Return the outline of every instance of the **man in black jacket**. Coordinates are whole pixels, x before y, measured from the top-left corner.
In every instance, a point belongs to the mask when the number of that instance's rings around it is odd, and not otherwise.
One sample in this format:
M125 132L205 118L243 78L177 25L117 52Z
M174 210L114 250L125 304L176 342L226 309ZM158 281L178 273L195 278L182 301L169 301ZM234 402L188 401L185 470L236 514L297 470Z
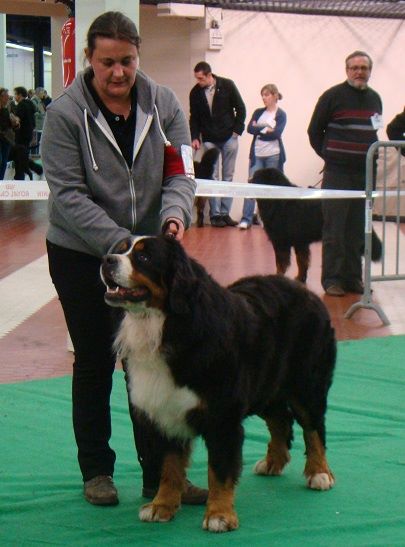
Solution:
M15 144L24 146L28 153L33 136L33 132L35 128L35 116L36 108L33 102L28 97L28 93L25 87L21 86L14 88L14 97L17 104L12 111L19 119L20 123L19 127L16 131L15 140Z
M346 58L346 68L347 80L325 91L319 99L313 113L308 130L311 145L317 154L325 160L322 188L345 190L365 190L365 179L366 155L371 144L377 140L377 130L382 127L382 104L380 96L368 86L372 68L372 60L366 52L355 51ZM323 201L323 213L324 219L322 249L322 285L329 296L344 296L346 292L362 294L364 290L362 279L362 251L364 247L365 229L364 201L360 199L331 199Z
M245 105L235 84L232 80L218 76L212 73L210 65L205 62L198 62L194 69L194 73L197 83L190 92L190 126L193 150L197 150L203 145L205 149L216 147L220 152L222 161L222 180L232 182L238 148L238 137L243 133L246 114ZM210 215L211 225L217 227L236 226L237 222L230 217L230 211L232 203L232 198L212 198L209 200L210 206ZM217 161L214 178L219 180L219 166Z

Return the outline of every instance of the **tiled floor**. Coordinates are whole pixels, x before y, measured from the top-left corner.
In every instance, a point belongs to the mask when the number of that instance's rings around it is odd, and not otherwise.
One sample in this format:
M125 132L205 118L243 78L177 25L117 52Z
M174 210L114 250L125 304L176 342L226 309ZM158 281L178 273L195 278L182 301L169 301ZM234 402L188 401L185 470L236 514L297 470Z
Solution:
M59 303L55 297L43 305L32 315L0 338L0 383L58 376L71 373L72 354L67 351L67 333ZM192 227L186 234L184 244L189 253L202 263L221 284L227 284L244 275L274 273L275 269L274 252L262 229L258 226L244 232L234 228L214 228L207 226L202 228ZM373 299L381 306L392 323L388 326L383 326L375 311L362 309L350 320L344 318L344 314L352 303L360 299L355 295L348 295L342 298L325 297L320 284L320 245L315 243L312 247L313 255L307 286L321 296L329 310L339 340L386 336L392 334L405 334L405 299L404 280L373 283ZM46 202L0 202L0 240L2 250L0 268L0 287L5 278L45 254ZM29 284L34 295L39 286L35 278L28 276L22 281L23 287L16 286L14 290L16 302ZM387 240L387 248L395 247L395 241L390 241L390 234ZM5 312L5 303L0 301L0 313ZM293 266L288 275L296 275Z

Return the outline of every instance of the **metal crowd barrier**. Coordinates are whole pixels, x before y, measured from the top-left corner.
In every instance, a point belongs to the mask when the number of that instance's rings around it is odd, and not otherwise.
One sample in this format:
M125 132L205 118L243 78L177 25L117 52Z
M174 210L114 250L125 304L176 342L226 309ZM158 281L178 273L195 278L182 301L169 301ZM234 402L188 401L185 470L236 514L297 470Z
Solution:
M374 310L378 315L384 325L390 325L389 320L379 304L373 302L372 297L371 282L380 281L396 281L405 279L405 266L401 267L400 263L401 205L401 198L403 194L400 186L405 187L405 180L401 180L401 164L405 159L401 153L405 148L405 141L377 141L368 149L366 163L365 235L364 293L360 301L353 304L345 314L345 318L350 319L356 311L362 308ZM382 197L382 239L383 249L380 273L376 274L371 272L372 225L373 213L373 200L376 195ZM396 238L396 243L394 261L394 273L387 273L386 249L387 215L395 222ZM396 182L394 190L388 190L387 181L387 152L390 148L396 152L395 162ZM379 168L382 168L382 190L377 192L373 191L375 177L374 168L374 161L377 154L379 158ZM387 214L387 196L396 196L395 210L395 215Z

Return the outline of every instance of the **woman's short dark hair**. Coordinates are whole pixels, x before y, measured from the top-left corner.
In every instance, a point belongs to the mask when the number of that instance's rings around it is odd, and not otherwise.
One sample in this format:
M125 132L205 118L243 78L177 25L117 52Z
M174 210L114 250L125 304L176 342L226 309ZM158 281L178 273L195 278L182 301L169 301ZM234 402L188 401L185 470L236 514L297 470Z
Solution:
M97 17L90 26L87 33L87 44L88 52L91 56L95 48L95 42L97 37L102 37L119 40L127 41L135 45L138 50L141 42L135 23L128 17L122 13L117 11L108 11Z

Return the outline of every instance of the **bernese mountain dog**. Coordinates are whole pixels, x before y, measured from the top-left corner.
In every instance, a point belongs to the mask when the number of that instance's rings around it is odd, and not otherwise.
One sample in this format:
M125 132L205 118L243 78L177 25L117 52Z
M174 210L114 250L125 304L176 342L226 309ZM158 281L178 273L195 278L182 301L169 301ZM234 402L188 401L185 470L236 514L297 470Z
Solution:
M298 272L296 279L306 284L308 270L310 263L310 244L322 240L323 222L322 201L318 199L258 199L257 203L264 229L273 246L275 254L277 273L284 275L289 267L291 260L291 247L295 250ZM255 171L251 183L287 187L297 187L282 172L275 168L266 168ZM382 253L382 243L373 228L372 233L372 261L380 260Z
M302 426L306 450L306 463L304 471L309 489L328 490L334 485L334 477L325 456L325 412L336 359L336 343L328 312L319 298L298 282L277 275L245 277L225 288L219 285L198 262L189 256L179 242L166 236L148 237L135 237L116 254L105 255L100 272L107 288L105 298L107 304L125 309L125 313L115 343L119 356L126 361L130 399L136 410L144 414L170 441L163 460L159 490L152 502L141 507L139 514L141 521L160 522L171 520L179 508L192 441L197 436L203 436L208 452L208 496L203 528L213 532L225 532L238 528L238 518L234 508L235 487L241 472L244 434L243 421L249 415L258 415L266 422L270 435L266 455L255 464L254 472L260 475L280 475L290 459L289 451L293 437L293 420Z

